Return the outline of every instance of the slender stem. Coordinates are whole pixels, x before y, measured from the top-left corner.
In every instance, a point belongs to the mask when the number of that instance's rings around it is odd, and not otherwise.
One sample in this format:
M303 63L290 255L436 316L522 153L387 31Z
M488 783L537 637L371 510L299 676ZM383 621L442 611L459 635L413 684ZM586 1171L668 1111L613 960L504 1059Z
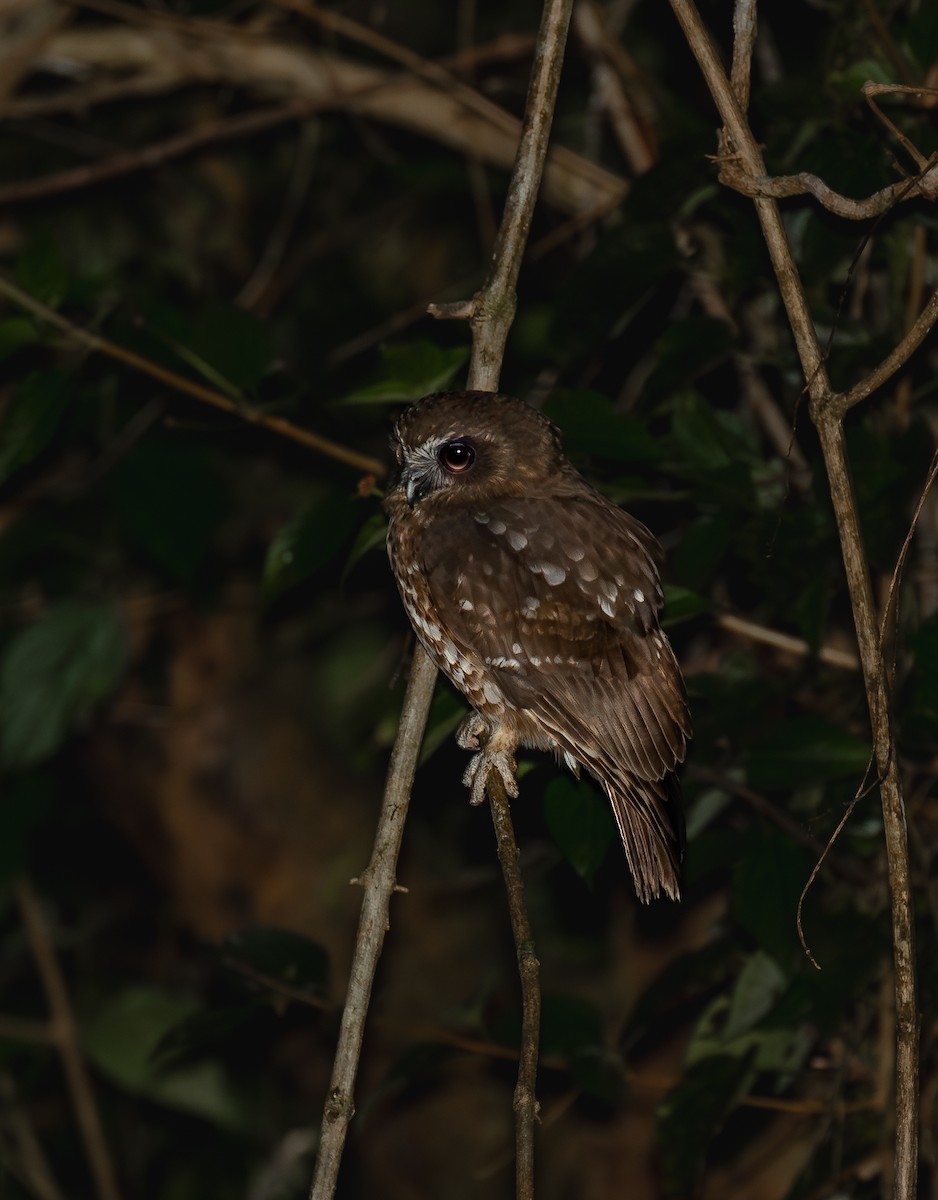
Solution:
M386 787L371 862L361 878L363 897L358 933L330 1085L325 1106L310 1200L330 1200L334 1194L348 1127L354 1112L354 1088L372 986L389 921L390 900L395 887L397 863L416 765L436 678L436 670L424 650L417 648L401 715L400 725L389 765Z
M69 1091L99 1200L120 1200L120 1193L114 1168L108 1148L89 1073L80 1045L78 1029L54 946L42 914L39 902L31 886L21 879L14 887L15 896L50 1010L51 1020L50 1030L60 1054Z
M387 471L384 463L298 426L285 419L256 410L236 402L229 397L177 374L105 338L69 321L0 275L0 294L46 323L55 327L72 340L91 351L103 354L155 379L176 391L181 392L215 408L238 417L242 420L262 427L343 463L379 477Z

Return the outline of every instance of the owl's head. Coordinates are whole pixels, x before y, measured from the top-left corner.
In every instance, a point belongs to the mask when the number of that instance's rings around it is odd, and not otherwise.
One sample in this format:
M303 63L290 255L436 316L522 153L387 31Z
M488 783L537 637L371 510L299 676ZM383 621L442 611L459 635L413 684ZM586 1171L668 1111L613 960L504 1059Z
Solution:
M392 445L398 464L390 491L402 494L410 508L429 498L469 503L478 498L496 495L528 494L540 484L552 477L564 462L558 430L548 419L522 401L500 393L467 391L430 394L404 413L395 425Z

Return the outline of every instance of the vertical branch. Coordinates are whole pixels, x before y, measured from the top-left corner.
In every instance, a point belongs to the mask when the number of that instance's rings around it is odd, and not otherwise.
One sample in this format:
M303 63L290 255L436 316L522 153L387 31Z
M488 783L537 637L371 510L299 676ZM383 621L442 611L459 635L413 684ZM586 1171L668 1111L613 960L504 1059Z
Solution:
M330 1087L324 1110L320 1146L309 1200L332 1200L348 1127L354 1111L354 1088L371 988L386 929L407 805L437 672L426 653L417 647L389 771L372 860L363 878L364 898L348 992ZM505 345L515 310L517 281L543 171L573 0L545 0L520 142L489 274L483 287L470 302L429 306L434 316L470 319L474 339L467 384L472 389L497 391ZM517 1156L517 1198L527 1200L533 1197L533 1132L537 1106L535 1095L540 1005L537 962L525 909L518 851L513 831L508 800L502 786L492 784L489 789L499 857L505 881L522 987L522 1045L515 1099Z
M822 448L860 650L875 755L879 776L891 901L895 980L896 1032L896 1121L894 1194L897 1200L915 1200L917 1172L918 1081L918 1012L916 996L913 918L905 811L889 708L888 678L884 663L868 568L844 443L843 418L848 406L869 394L910 357L938 315L938 298L932 303L884 364L844 396L833 393L802 286L775 200L760 196L754 202L795 339ZM751 177L765 176L763 160L727 75L692 0L670 0L700 67L728 133L733 153L743 171ZM747 72L737 59L747 51L741 45L734 57L734 84ZM737 14L750 12L751 0L738 0ZM754 21L736 21L744 38Z
M310 1200L331 1200L335 1190L348 1127L354 1112L354 1088L371 990L389 921L390 899L396 884L396 868L413 780L436 677L436 669L422 649L417 647L402 711L400 723L389 766L385 792L371 861L362 878L363 900L354 955L331 1080L325 1104Z

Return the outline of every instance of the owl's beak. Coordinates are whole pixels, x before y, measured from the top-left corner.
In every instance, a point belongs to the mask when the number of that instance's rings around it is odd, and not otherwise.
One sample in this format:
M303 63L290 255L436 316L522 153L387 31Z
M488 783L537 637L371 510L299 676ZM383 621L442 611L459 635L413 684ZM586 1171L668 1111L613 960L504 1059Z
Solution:
M404 489L408 505L412 507L427 495L431 489L432 481L429 472L416 469L412 467L405 467L401 475L400 482Z

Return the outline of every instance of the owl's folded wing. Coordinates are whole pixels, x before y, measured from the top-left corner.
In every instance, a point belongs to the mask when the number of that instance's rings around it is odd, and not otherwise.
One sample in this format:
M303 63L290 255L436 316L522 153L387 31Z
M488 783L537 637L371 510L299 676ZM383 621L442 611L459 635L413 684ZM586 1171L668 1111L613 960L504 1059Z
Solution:
M662 599L653 553L655 542L638 522L594 492L584 489L574 495L543 498L502 498L476 510L456 509L425 533L422 546L423 566L435 606L460 650L473 655L510 706L527 713L563 751L611 784L629 774L649 782L663 779L684 757L690 728L683 685L672 651L657 621Z

